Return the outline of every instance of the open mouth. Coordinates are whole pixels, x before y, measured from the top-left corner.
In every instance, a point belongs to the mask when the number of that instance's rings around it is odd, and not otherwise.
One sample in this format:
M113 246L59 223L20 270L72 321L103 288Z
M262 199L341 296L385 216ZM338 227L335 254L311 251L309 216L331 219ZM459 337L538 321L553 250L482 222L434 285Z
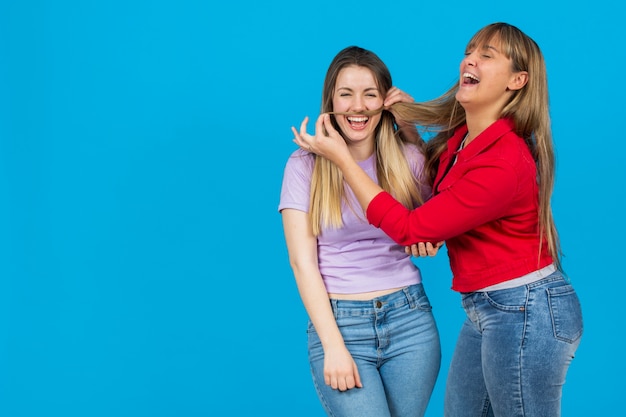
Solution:
M353 129L361 129L365 127L369 119L369 117L365 116L348 116L346 118L348 122Z
M480 79L474 75L468 72L466 72L462 74L462 83L465 85L474 85L479 83Z

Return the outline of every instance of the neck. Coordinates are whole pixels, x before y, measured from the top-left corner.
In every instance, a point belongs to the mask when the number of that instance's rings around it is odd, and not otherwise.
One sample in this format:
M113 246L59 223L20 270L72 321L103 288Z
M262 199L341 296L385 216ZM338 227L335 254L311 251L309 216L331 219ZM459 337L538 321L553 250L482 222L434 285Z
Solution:
M348 146L350 152L353 158L357 161L363 161L369 158L373 154L374 150L374 141L367 140L363 142L357 143L349 143Z
M484 103L473 105L470 103L465 103L463 106L466 113L466 121L468 128L468 139L466 144L470 142L492 124L496 121L501 118L502 111L510 99L510 93L489 104Z
M466 114L466 122L468 129L468 136L465 145L469 144L473 140L498 119L498 117L494 115L481 115L481 116Z

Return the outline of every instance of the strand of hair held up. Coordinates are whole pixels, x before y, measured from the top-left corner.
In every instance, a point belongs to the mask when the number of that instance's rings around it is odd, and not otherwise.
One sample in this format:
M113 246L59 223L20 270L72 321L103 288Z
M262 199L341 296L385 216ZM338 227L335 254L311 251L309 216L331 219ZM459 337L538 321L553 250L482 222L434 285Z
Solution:
M336 115L351 116L372 116L380 113L384 110L388 110L389 108L382 107L374 110L370 110L361 112L328 112L328 114Z

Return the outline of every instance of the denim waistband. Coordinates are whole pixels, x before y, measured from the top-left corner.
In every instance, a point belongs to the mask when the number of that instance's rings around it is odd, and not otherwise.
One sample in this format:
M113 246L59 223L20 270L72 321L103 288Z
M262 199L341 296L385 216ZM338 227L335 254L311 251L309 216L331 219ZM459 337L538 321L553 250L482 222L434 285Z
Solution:
M567 277L563 275L561 271L557 269L553 273L546 277L537 281L525 285L530 288L537 287L550 284L557 281L563 281L569 283L569 281Z
M519 286L526 285L542 280L552 275L556 271L556 267L553 263L545 267L527 274L523 276L506 281L477 290L477 292L488 292L497 290L504 289L514 288Z
M473 294L477 294L496 291L500 291L510 289L524 287L530 289L541 286L548 285L554 282L560 281L569 282L567 278L563 274L560 270L557 269L550 274L550 275L528 283L516 286L511 288L507 288L497 289L492 291L488 291L482 290L470 292L464 292L460 293L464 296L470 296Z
M395 292L378 297L373 298L369 300L355 300L329 299L335 314L340 310L357 310L362 314L378 312L404 306L408 304L412 307L416 306L417 300L425 293L422 283L405 287Z

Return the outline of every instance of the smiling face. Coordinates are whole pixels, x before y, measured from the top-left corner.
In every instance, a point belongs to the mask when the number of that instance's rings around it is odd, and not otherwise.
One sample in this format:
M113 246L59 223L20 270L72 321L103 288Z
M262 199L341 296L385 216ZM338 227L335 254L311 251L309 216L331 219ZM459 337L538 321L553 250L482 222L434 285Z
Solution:
M364 66L349 65L340 70L336 80L332 96L332 106L334 112L346 112L354 115L334 115L338 126L349 145L365 142L369 145L374 143L375 131L381 119L381 112L371 116L365 116L363 112L380 109L383 105L384 97L377 84L373 72Z
M480 112L498 118L505 105L510 101L514 91L518 90L524 86L526 79L524 72L514 72L511 59L504 54L498 37L496 36L486 41L469 45L460 66L460 80L456 98L468 114Z

